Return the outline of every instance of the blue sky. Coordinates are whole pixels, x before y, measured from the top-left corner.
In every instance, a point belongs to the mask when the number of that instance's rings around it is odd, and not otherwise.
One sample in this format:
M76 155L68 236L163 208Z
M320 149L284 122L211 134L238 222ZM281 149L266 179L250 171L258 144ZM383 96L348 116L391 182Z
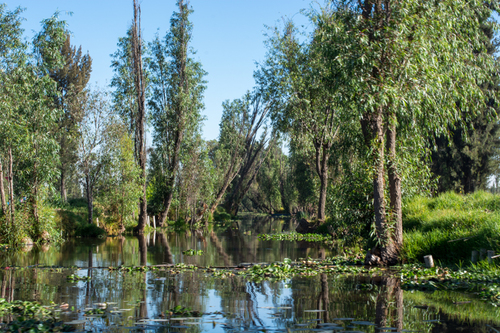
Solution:
M191 20L194 26L192 47L197 51L195 58L202 63L204 69L208 72L204 114L207 118L204 128L204 139L217 139L222 109L221 105L224 100L238 98L254 86L253 73L257 62L263 61L266 51L264 44L266 27L278 25L283 18L293 18L296 23L308 27L310 22L299 12L304 8L310 8L311 0L191 0L190 4L194 10ZM111 59L110 55L116 51L118 38L124 36L132 21L132 0L0 0L6 3L8 11L20 6L26 9L22 15L26 20L22 24L27 38L32 38L34 31L40 31L40 21L53 15L56 10L60 11L60 18L65 19L72 34L72 45L81 46L84 52L88 51L93 60L92 84L107 86L111 80L113 74L110 67ZM141 6L143 39L150 42L157 32L163 37L169 28L170 17L176 8L174 0L138 0ZM72 15L65 14L72 11Z

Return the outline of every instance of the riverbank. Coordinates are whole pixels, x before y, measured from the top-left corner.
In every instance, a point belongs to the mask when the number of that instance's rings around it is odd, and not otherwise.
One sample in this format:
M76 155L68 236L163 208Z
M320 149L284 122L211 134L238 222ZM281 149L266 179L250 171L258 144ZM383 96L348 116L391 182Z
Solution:
M403 210L404 245L402 255L403 262L423 262L424 255L432 255L435 261L444 265L470 264L472 251L491 250L496 254L500 253L500 196L485 192L479 191L468 195L462 195L451 192L440 195L434 198L417 197L407 202Z

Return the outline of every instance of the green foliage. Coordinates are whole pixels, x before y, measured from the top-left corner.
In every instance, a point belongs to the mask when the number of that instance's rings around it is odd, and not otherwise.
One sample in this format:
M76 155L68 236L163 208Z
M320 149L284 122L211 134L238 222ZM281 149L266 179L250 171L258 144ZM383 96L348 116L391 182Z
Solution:
M109 229L119 230L126 226L136 224L132 217L137 210L137 205L138 199L141 195L140 176L140 170L134 160L134 152L133 143L127 132L125 125L117 119L115 119L107 128L104 146L107 157L106 163L102 166L103 172L106 176L102 178L98 184L99 189L96 200L98 206L102 208L104 221Z
M500 147L500 125L498 121L498 102L493 98L488 98L486 107L480 107L477 111L477 115L473 116L463 114L459 115L464 123L463 128L450 128L451 136L437 136L430 144L435 146L432 155L432 171L438 179L438 188L439 192L454 191L465 193L469 193L479 190L486 190L489 176L499 168L498 151ZM495 39L496 23L483 13L478 11L477 16L483 36L482 40L488 54L495 56L498 50L498 43ZM492 71L489 80L482 83L481 88L487 94L499 95L499 80L498 71ZM490 6L497 6L498 11L498 2L494 1Z
M316 234L302 234L295 232L289 232L291 233L271 234L259 234L258 237L261 240L267 240L290 241L300 241L315 242L332 243L332 236L328 235Z
M461 195L451 192L442 194L435 198L417 197L409 200L405 205L403 219L405 232L404 237L405 241L402 255L405 260L412 261L422 261L424 255L432 254L435 260L443 262L449 262L470 261L471 251L483 248L489 250L500 251L500 198L496 195L481 191L468 195Z
M105 230L101 228L96 226L95 224L84 223L76 226L75 232L75 236L80 237L106 237L106 232Z
M0 75L2 84L0 88L0 112L2 116L0 120L2 131L0 135L0 159L13 165L13 176L8 178L9 197L13 197L9 205L10 212L5 217L15 231L5 227L3 236L6 242L13 243L19 242L23 234L37 239L46 238L45 224L47 220L43 208L48 192L45 186L52 183L57 174L57 154L59 146L55 138L55 134L60 113L53 105L53 97L57 95L56 83L47 74L62 64L60 50L64 42L65 21L58 20L57 15L42 21L42 29L35 37L32 44L23 43L20 39L20 10L4 12L5 5L0 6L0 29L3 35L0 40ZM25 51L32 46L34 51L33 55ZM20 207L21 213L16 212L16 205ZM20 197L24 203L18 205ZM25 204L24 196L27 200Z
M190 249L182 252L184 255L189 256L200 256L204 254L203 250L198 250Z
M199 317L203 314L198 311L194 311L190 308L188 307L184 307L180 305L178 305L168 311L171 316L194 317Z
M152 212L166 218L175 197L181 207L171 207L180 209L186 220L196 220L197 203L206 200L206 190L210 191L211 181L208 177L211 173L207 157L207 151L200 134L203 117L200 112L204 108L203 95L206 88L205 74L202 65L193 58L194 52L190 46L192 35L192 24L188 18L193 11L186 3L178 1L179 11L172 15L170 29L163 40L157 35L153 42L149 44L149 57L146 61L148 65L150 97L148 101L152 117L154 150L151 154L151 178L153 182L149 189L149 195L153 200Z
M224 222L229 221L232 219L231 215L225 211L223 207L217 207L217 208L213 215L214 221L220 222Z
M37 302L23 301L15 301L9 302L2 298L0 298L0 316L9 315L14 315L16 319L22 321L26 319L42 318L47 317L51 315L51 311Z

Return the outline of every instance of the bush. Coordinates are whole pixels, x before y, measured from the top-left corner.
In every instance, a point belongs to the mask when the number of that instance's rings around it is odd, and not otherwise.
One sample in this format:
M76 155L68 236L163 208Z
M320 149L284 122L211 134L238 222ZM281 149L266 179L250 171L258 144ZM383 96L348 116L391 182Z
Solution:
M231 215L224 210L225 209L221 207L217 207L216 211L214 212L213 217L214 221L221 222L229 221L232 219Z
M78 225L75 231L75 236L86 237L104 237L106 236L106 232L105 230L98 227L94 224L83 223Z

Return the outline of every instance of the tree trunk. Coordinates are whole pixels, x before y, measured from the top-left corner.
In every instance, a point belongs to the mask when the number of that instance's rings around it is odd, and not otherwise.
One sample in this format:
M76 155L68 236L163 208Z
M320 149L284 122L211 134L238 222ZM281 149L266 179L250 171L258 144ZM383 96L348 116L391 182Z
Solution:
M224 195L227 189L239 171L239 167L237 171L233 172L236 166L236 153L233 153L233 157L231 160L231 164L228 171L227 171L225 175L223 184L216 197L210 209L210 213L212 216Z
M61 166L60 185L61 198L63 202L67 202L67 195L65 178L66 178L65 164L63 163Z
M4 188L4 176L2 162L0 158L0 196L2 208L3 215L7 217L7 206L5 193Z
M320 193L319 200L317 217L319 221L324 222L326 217L325 208L326 210L326 201L328 181L328 161L329 155L328 151L331 147L331 144L320 142L315 142L316 156L316 169L317 173L320 178Z
M373 149L372 159L375 167L375 172L373 180L374 196L374 206L376 233L378 243L374 249L368 252L365 260L365 264L374 265L382 264L383 265L392 265L397 263L398 259L398 253L396 248L387 222L384 190L385 186L384 149L384 132L382 114L382 108L380 107L372 114L366 115L368 122L362 122L362 125L370 125L370 130L364 130L365 135L369 133L370 137L366 141L371 142Z
M34 232L36 237L40 237L41 235L40 224L38 210L38 183L37 162L34 163L33 172L33 183L31 199L31 205L32 213L34 220Z
M396 161L396 132L395 115L392 113L387 135L387 149L389 154L388 175L390 190L391 221L394 225L394 236L395 250L399 253L402 248L403 244L402 208L401 178L398 173Z
M136 237L138 238L139 248L139 261L141 266L146 266L147 264L147 246L144 234L138 234Z
M15 225L15 204L14 199L13 178L13 166L12 149L10 145L8 151L9 158L9 162L8 179L9 183L10 207L10 219L11 225Z
M136 0L133 1L134 10L134 18L132 32L132 44L133 68L135 88L137 95L137 103L136 140L138 147L138 161L142 174L141 173L142 188L143 186L142 196L139 201L139 217L138 224L134 229L134 233L143 233L147 219L146 177L146 148L144 131L145 113L145 80L143 72L142 55L142 44L140 20L140 6L138 6Z
M163 227L164 223L167 221L168 217L168 213L170 209L171 203L173 199L173 186L172 184L172 189L168 192L164 198L164 210L159 214L158 225L159 227Z
M88 223L91 224L93 223L93 199L92 186L91 182L90 175L87 175L86 178L86 191L87 197L88 217Z

